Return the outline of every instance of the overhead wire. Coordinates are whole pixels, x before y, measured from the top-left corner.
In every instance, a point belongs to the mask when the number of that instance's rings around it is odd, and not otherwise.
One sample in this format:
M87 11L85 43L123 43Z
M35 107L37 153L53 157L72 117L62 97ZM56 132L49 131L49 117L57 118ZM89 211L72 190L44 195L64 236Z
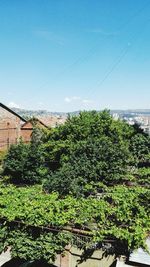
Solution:
M79 57L72 63L67 66L62 70L55 75L55 76L57 79L64 75L67 71L71 71L73 68L74 67L79 65L84 62L88 59L90 55L92 55L97 52L96 51L97 47L99 47L99 43L93 47L89 49L87 54ZM116 58L111 66L109 66L104 75L104 77L101 82L102 83L103 83L115 69L123 59L128 52L129 48L129 44L128 47L125 47L118 57L119 58ZM146 1L144 5L136 11L126 23L120 26L116 32L118 32L122 31L122 29L126 28L131 22L145 10L150 3L149 1ZM49 81L48 81L43 84L44 85L39 86L37 90L39 90L45 87L49 84ZM104 40L110 37L108 36L106 36L102 39Z
M102 79L98 80L96 83L96 87L99 86L101 86L111 74L118 66L127 54L128 53L132 43L134 42L137 36L137 35L141 37L141 31L143 31L143 27L140 32L139 34L139 31L136 35L129 37L129 41L127 45L126 44L124 48L121 52L120 55L117 56L113 63L109 66L104 75ZM89 94L92 94L93 97L95 89L89 88L87 91L89 97ZM149 20L150 22L150 20L149 18L148 21L147 19L145 23L146 25ZM86 96L87 98L87 93Z
M111 74L116 68L123 59L128 52L129 48L129 46L127 47L125 47L120 54L115 60L112 65L109 66L108 69L105 74L101 81L99 82L98 83L99 86L103 84L105 81Z

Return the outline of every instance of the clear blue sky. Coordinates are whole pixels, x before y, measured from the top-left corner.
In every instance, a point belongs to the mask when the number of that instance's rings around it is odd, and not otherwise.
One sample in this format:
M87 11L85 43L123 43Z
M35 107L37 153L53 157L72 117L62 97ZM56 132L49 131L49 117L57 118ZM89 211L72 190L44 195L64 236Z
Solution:
M150 0L56 0L0 0L0 89L1 97L0 102L10 106L15 105L22 108L37 109L47 109L51 111L70 111L82 109L101 109L105 108L114 109L139 108L150 108Z

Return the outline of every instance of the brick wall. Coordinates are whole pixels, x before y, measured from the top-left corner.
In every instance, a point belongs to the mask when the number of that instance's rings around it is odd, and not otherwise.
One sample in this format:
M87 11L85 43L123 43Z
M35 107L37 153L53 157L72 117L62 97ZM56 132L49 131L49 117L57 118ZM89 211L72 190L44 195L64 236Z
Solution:
M35 119L32 123L32 121L27 121L26 124L25 122L21 128L21 135L23 142L28 143L31 141L32 132L34 127L35 126L41 128L41 129L47 127L45 126L39 121Z
M21 127L21 135L23 142L27 143L30 142L33 129L33 126L31 122L30 121L26 123Z
M21 119L16 116L10 112L1 107L0 108L0 150L4 150L8 148L10 145L11 144L16 144L20 137L20 131Z
M31 141L32 129L21 129L21 137L24 143L29 143Z

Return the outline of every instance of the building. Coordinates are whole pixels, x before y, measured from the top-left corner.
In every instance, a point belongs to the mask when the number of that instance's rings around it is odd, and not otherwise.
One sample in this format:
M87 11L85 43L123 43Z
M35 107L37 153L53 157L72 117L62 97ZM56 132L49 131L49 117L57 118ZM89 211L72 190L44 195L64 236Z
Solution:
M48 128L43 122L36 118L33 118L29 120L24 123L21 127L21 137L24 143L28 143L30 142L34 126L35 127L37 127L41 129L46 128Z
M33 118L29 120L28 121L15 112L11 109L4 105L5 104L0 103L0 151L6 150L13 144L17 144L21 138L23 142L28 143L30 142L32 133L34 126L41 128L47 128L47 127L43 122L36 118Z
M9 108L1 103L0 104L0 150L3 150L8 149L11 144L15 144L19 141L21 134L21 127L26 121L26 120Z
M59 254L53 264L46 266L53 267L115 267L116 265L116 261L114 255L111 255L103 256L104 251L100 250L98 250L94 251L92 255L91 254L87 260L82 260L82 256L83 250L78 249L75 247L69 247L68 245L68 249L67 247L64 255ZM3 252L0 256L0 266L3 267L8 267L12 266L21 267L28 267L33 266L32 261L21 263L23 264L14 264L13 259L11 259L10 250L9 250L5 252ZM34 267L36 266L38 267L40 266L35 264Z
M137 250L132 252L127 260L126 258L125 260L125 257L120 257L122 258L118 259L116 267L146 267L150 266L150 237L148 237L146 241L148 252L149 250L149 253L145 251L141 248L137 249Z

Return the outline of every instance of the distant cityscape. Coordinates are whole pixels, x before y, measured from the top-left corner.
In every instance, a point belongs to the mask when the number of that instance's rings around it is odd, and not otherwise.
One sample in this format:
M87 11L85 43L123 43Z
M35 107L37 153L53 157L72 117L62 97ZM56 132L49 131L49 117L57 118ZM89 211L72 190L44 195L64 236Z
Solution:
M120 120L125 120L129 125L138 124L144 132L150 134L150 109L134 109L132 110L110 110L111 115L112 115L115 120L122 119ZM28 110L15 108L11 108L22 117L27 118L36 117L40 119L46 124L49 126L55 127L56 124L59 124L64 123L68 116L69 115L75 115L79 114L80 111L70 112L52 112L45 110Z
M150 136L150 110L129 110L125 111L111 111L111 113L114 119L119 120L117 119L122 119L126 121L129 125L138 124L144 132L148 133Z

